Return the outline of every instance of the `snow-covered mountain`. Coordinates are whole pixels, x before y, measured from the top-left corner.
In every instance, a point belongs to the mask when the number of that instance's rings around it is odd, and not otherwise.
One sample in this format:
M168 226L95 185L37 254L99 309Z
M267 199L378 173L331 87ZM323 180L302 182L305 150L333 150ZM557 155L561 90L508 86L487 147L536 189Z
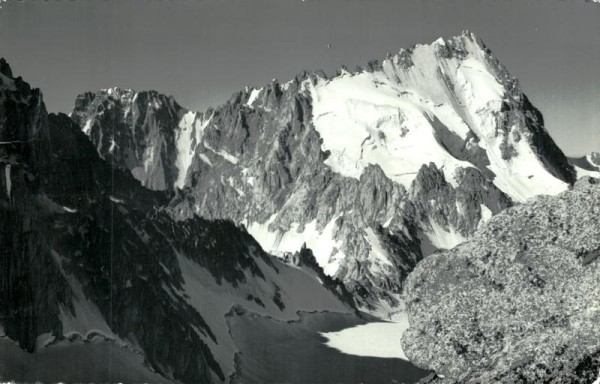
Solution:
M145 189L127 172L114 168L100 157L81 127L64 114L47 114L40 91L32 88L19 77L15 78L3 58L0 62L0 261L0 379L22 381L89 381L94 373L78 371L84 367L92 367L99 377L114 381L144 382L157 380L195 383L226 382L235 371L235 356L239 351L230 334L227 318L242 310L284 321L298 320L298 311L329 311L353 315L355 311L351 298L342 285L324 274L308 249L296 254L292 265L266 254L248 233L230 221L208 220L195 216L175 222L163 208L168 202L167 193ZM59 376L51 365L75 353L80 364L60 364Z
M274 81L260 88L247 88L216 109L201 113L184 110L171 99L155 93L110 89L78 96L71 116L90 137L101 156L127 169L147 187L177 191L170 204L171 214L181 219L198 215L209 218L225 218L244 224L265 250L281 255L298 250L306 242L327 274L343 280L361 307L382 314L392 313L398 305L402 281L420 259L437 249L452 247L470 237L479 226L501 210L539 194L556 194L567 189L577 174L543 127L542 115L529 102L516 81L477 37L467 31L459 36L412 47L353 71L342 68L331 78L320 72L306 72L283 84Z

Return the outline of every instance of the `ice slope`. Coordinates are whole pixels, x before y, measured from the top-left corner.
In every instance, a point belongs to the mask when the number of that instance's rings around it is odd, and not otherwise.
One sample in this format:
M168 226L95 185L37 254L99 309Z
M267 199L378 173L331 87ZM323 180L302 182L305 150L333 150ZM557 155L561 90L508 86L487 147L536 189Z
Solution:
M175 134L176 148L176 158L175 165L177 169L177 178L173 186L182 189L185 185L187 172L192 162L192 158L196 152L196 148L201 142L204 129L210 123L211 117L205 118L201 115L195 112L189 111L180 120Z
M247 230L261 245L265 250L279 256L283 256L286 253L293 253L299 250L304 244L313 251L319 264L324 268L325 273L332 276L336 273L340 261L345 258L344 254L337 251L341 243L335 239L334 229L337 227L335 223L338 217L336 217L327 224L323 230L318 231L316 220L312 221L304 226L303 230L299 232L299 227L298 223L292 223L289 230L285 231L279 230L270 230L269 227L277 215L273 215L267 222L263 223L254 222L247 224Z
M344 70L338 77L328 79L319 77L315 80L305 80L305 86L313 99L313 123L323 139L322 149L332 152L326 163L343 176L358 178L368 164L379 164L388 177L408 188L422 165L433 161L443 170L447 180L453 184L456 169L478 165L455 158L435 137L441 124L470 145L484 149L489 161L488 170L495 174L494 184L516 201L522 202L533 196L541 194L556 194L566 189L568 185L548 171L528 141L498 134L498 124L496 116L510 96L501 72L491 66L491 56L480 41L472 34L466 33L451 42L460 47L459 54L445 55L447 41L439 39L430 45L418 45L409 52L403 51L386 59L372 70L353 73ZM516 155L509 159L501 152L504 139L515 148ZM509 127L510 132L527 130L523 124Z
M379 164L389 178L409 188L421 166L430 162L443 165L448 180L453 180L453 173L457 167L471 165L454 158L435 140L429 114L424 105L407 97L401 97L400 93L405 91L386 79L385 74L364 72L356 75L346 74L330 81L322 80L315 86L310 88L313 101L313 121L317 130L323 139L323 149L331 151L331 155L325 162L342 175L359 179L362 172L368 164Z

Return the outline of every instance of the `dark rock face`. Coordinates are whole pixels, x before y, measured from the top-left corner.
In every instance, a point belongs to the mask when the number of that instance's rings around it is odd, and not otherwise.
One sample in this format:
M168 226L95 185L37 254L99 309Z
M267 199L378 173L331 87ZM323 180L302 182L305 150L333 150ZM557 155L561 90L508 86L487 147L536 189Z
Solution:
M511 199L498 189L479 171L475 168L467 168L460 171L456 178L458 185L455 189L446 181L443 172L432 163L421 168L411 188L411 201L414 212L419 222L426 223L431 219L445 228L455 228L458 234L467 239L482 224L483 210L488 206L490 216L495 214L512 205Z
M405 289L410 326L402 341L405 353L415 364L434 371L441 377L440 382L567 383L588 383L597 378L600 367L599 311L600 291L596 283L599 279L600 223L597 218L599 212L600 190L597 179L583 178L571 190L554 197L539 197L525 204L510 208L492 218L490 222L477 231L472 239L447 252L434 254L420 262L407 280Z
M531 140L533 147L537 150L540 159L542 159L546 167L554 176L571 184L575 182L577 175L573 168L569 163L567 158L551 138L548 132L544 127L543 118L541 112L532 105L526 96L524 96L522 107L525 112L526 121L533 133Z
M219 286L214 295L223 295L215 301L286 317L298 310L294 301L299 293L287 284L291 268L263 252L249 234L229 221L209 221L196 216L175 222L164 208L169 201L166 193L143 188L127 171L112 167L98 156L96 147L67 115L47 115L39 90L32 90L23 80L9 78L10 70L5 62L0 62L3 76L0 80L0 288L0 327L5 335L30 352L61 342L86 342L97 338L134 351L156 372L170 380L193 383L222 382L231 373L234 349L228 357L231 340L226 330L225 309L201 306L197 301ZM335 283L331 281L332 294L308 276L303 287L330 299L323 306L335 310L353 312L352 304L343 302ZM303 310L324 309L307 305Z
M95 93L87 92L77 97L71 117L91 139L102 158L123 169L129 170L145 187L156 190L171 189L177 180L180 171L177 166L177 150L175 142L180 120L187 111L177 104L174 99L153 91L136 93L130 90L113 88Z
M93 147L77 126L65 115L46 115L39 92L15 81L16 91L2 91L2 111L10 111L2 125L0 141L21 141L0 147L0 157L6 178L2 178L3 195L0 201L3 272L0 276L1 323L5 333L30 352L36 349L36 339L43 334L51 334L53 340L64 339L60 312L65 311L74 314L74 302L85 299L95 304L115 334L122 338L131 337L144 352L148 362L161 374L172 374L175 379L186 381L205 381L213 375L223 378L223 373L211 354L202 338L192 332L191 325L197 326L206 337L214 337L198 312L183 301L173 303L164 289L147 278L151 277L178 287L181 283L172 251L157 232L160 220L149 221L145 211L154 204L164 200L164 196L145 192L130 175L110 168L100 160ZM198 352L187 356L174 349L156 348L166 336L176 344L186 345ZM137 231L147 231L151 244L142 241ZM114 202L114 196L127 200L127 208ZM161 262L171 267L170 275L159 266Z

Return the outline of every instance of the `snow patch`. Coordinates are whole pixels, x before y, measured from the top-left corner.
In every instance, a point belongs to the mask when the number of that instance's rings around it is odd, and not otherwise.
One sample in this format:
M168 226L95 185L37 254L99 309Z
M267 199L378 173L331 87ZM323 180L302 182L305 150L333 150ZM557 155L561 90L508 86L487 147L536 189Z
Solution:
M433 42L433 44L442 45L446 45L446 44L443 38L441 37L438 38L438 39Z
M325 345L336 349L345 354L361 356L384 358L396 358L408 360L401 347L401 340L403 333L409 328L409 324L406 314L402 319L397 322L384 322L370 323L349 328L337 332L319 333L327 339Z
M247 106L252 107L257 98L260 94L262 92L262 88L258 89L254 89L252 90L248 99L246 103Z
M111 142L108 152L112 154L114 151L114 150L117 146L115 140L114 142L114 137L113 139L112 137Z
M122 204L126 203L124 201L124 200L119 199L111 195L109 195L109 198L112 202Z
M88 136L89 136L91 131L92 119L88 119L85 124L82 131L84 131L82 132Z
M293 253L299 251L304 243L311 249L319 265L323 268L325 273L329 275L334 275L337 271L344 256L339 250L342 242L334 239L337 218L340 216L334 217L321 231L317 230L317 223L316 219L306 224L302 232L298 231L299 223L291 223L289 230L284 231L280 229L270 230L269 227L276 220L276 215L272 215L265 223L261 223L253 222L246 225L247 231L252 235L265 251L281 257L287 252Z
M175 140L177 151L177 155L175 163L178 170L177 178L174 184L174 186L181 189L184 187L187 171L191 165L195 148L193 140L196 134L196 113L192 112L188 112L180 120L176 134Z
M239 196L244 196L245 194L245 193L242 189L237 186L233 177L231 175L228 179L228 182L229 186L235 190Z
M393 264L390 262L388 254L384 249L380 242L378 237L374 232L372 228L366 228L365 231L365 237L369 243L371 248L369 252L369 259L373 264L376 268L382 265L393 267Z
M478 226L480 226L487 222L492 218L493 214L491 210L485 205L484 204L480 204L481 214L481 218L479 223Z
M204 154L202 153L200 153L199 156L201 160L207 164L212 167L213 165L209 158Z
M594 178L600 178L600 171L593 171L584 169L576 165L572 165L576 171L577 177L578 179L587 176Z
M434 220L430 218L429 223L431 230L429 231L425 231L424 233L429 240L436 248L441 249L451 249L463 242L467 239L453 228L445 229Z
M175 163L178 170L177 178L173 186L182 189L185 185L185 180L190 166L191 166L194 154L203 137L204 131L212 119L213 113L207 118L204 116L201 117L195 112L190 111L183 116L179 123L176 135L177 158ZM212 164L205 155L200 154L200 158L212 166Z
M242 178L242 180L251 186L254 187L255 183L255 177L253 176L249 176L248 174L250 170L248 169L250 168L243 168L241 172Z
M222 150L217 150L213 148L212 148L205 140L204 145L207 149L220 156L229 162L233 164L237 164L238 163L238 159L234 156Z

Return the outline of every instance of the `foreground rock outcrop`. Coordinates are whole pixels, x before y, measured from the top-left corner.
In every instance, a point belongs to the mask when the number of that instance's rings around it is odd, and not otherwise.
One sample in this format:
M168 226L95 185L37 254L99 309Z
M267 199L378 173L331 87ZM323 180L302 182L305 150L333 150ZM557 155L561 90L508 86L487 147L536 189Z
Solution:
M554 197L540 196L525 204L513 207L496 216L470 240L449 251L432 255L421 262L407 280L406 293L410 327L403 337L403 348L408 357L419 366L434 370L443 382L566 383L590 383L599 376L600 361L600 186L597 179L582 178L571 190Z

